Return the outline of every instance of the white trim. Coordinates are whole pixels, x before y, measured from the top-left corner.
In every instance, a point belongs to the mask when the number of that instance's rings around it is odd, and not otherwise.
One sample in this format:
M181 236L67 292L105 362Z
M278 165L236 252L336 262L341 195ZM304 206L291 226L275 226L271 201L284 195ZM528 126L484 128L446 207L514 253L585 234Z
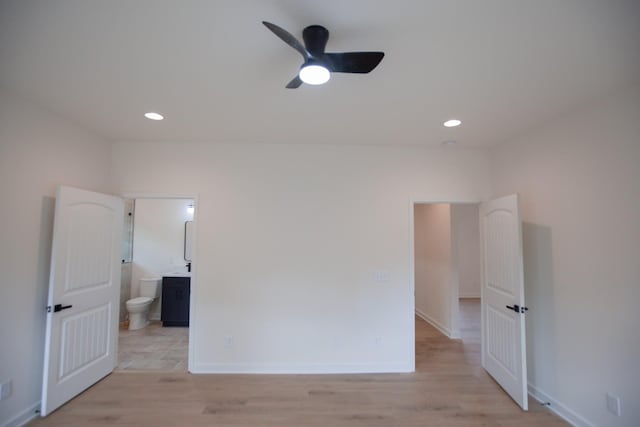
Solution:
M195 200L198 197L192 194L194 193L178 193L180 194L172 193L158 193L132 192L130 193L123 193L118 196L127 199L136 199L140 198L145 199L193 199L195 205Z
M414 227L414 203L412 199L410 199L408 212L409 216L409 233L408 237L409 249L409 272L410 298L411 300L410 305L411 311L408 313L411 335L409 346L409 359L412 367L412 372L415 372L416 360L415 335L416 336L414 315L416 303L415 300L416 293L415 286L415 251L414 236L415 232Z
M480 299L481 297L481 293L479 292L475 293L463 294L459 294L459 299Z
M461 339L460 330L459 291L459 273L458 269L459 265L458 258L459 251L458 236L458 229L457 224L454 224L454 205L449 204L449 216L450 258L449 264L450 274L448 289L450 311L449 318L450 332L449 339Z
M550 403L546 407L561 418L576 427L596 427L596 425L588 421L584 418L568 407L549 395L530 383L528 385L528 393L536 400L542 403Z
M434 327L440 332L447 337L451 339L461 339L459 331L452 331L444 326L440 323L425 313L420 310L416 308L414 313Z
M469 205L474 205L483 203L487 200L473 198L469 199L462 199L440 198L417 197L412 197L410 200L412 206L415 204L446 204Z
M22 412L4 423L0 427L20 427L25 425L39 416L39 410L42 402L38 401Z
M407 373L414 372L414 369L409 362L395 362L390 363L370 364L287 364L268 363L264 364L259 363L255 364L251 363L225 363L199 364L189 371L194 374L354 374L377 373Z

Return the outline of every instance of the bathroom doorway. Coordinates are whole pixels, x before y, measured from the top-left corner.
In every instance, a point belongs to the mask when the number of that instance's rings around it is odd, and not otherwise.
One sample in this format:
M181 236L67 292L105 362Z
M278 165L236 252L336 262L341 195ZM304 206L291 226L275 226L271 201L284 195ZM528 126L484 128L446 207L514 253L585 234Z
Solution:
M192 234L195 212L195 199L183 197L132 197L125 200L125 225L124 229L120 313L119 345L117 370L145 370L188 371L189 319L192 255L193 248ZM175 313L182 317L175 321ZM145 308L137 308L141 303ZM144 310L143 315L138 312Z

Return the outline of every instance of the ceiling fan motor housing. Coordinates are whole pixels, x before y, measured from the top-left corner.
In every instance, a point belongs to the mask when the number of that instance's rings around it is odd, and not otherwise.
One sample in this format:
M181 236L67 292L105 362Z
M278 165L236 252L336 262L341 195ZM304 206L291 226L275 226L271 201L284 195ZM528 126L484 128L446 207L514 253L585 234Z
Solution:
M329 32L326 28L319 25L312 25L307 27L303 31L303 38L307 51L314 57L319 57L323 55L325 51L326 46L329 36Z

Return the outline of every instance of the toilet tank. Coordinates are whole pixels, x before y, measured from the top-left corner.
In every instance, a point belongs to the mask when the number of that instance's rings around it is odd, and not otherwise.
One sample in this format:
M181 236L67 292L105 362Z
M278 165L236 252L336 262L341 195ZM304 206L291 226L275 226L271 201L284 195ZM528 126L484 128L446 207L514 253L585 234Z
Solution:
M147 277L139 279L140 289L140 297L148 297L154 299L158 298L160 294L160 289L161 277Z

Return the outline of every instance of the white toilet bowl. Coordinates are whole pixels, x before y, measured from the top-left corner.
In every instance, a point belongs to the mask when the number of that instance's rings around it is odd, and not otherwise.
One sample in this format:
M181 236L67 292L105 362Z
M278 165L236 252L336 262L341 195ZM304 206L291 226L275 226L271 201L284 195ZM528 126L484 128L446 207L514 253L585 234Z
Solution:
M143 328L149 324L148 316L150 307L154 300L159 297L161 277L153 277L149 278L140 278L140 294L142 296L128 300L125 304L129 315L129 330L134 330Z
M126 306L129 316L129 330L134 330L143 328L149 324L148 317L149 309L154 299L147 297L138 297L126 301Z

